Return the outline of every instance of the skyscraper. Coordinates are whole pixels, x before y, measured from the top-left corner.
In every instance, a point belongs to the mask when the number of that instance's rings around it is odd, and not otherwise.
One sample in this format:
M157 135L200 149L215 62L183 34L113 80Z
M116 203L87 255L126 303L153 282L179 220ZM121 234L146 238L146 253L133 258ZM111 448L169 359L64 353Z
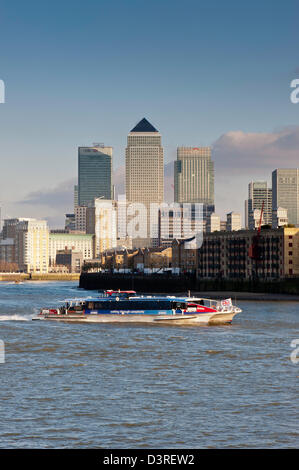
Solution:
M130 132L127 139L126 158L126 198L128 203L142 203L145 207L147 211L147 219L143 220L146 225L147 238L150 239L150 220L149 216L150 204L155 203L162 204L164 197L164 155L161 143L161 134L144 117Z
M78 205L81 206L87 205L93 202L95 198L102 197L106 199L112 199L112 147L105 147L104 144L96 144L91 147L79 147L78 152Z
M247 214L245 222L246 227L247 227L251 230L255 228L256 223L254 215L254 211L257 210L261 211L264 202L263 217L263 223L267 225L272 225L272 189L268 188L267 181L257 181L255 182L251 181L248 186L248 193Z
M272 184L273 196L272 207L273 211L279 208L287 209L288 221L290 224L299 225L299 169L277 169L272 172Z
M208 221L209 216L215 211L214 198L214 164L211 160L211 147L178 147L177 152L177 159L174 166L174 196L175 202L182 203L198 203L203 204L202 213L204 224Z
M178 147L177 152L177 160L175 161L174 176L175 202L184 203L201 203L209 205L214 205L214 164L211 160L211 147L198 147L194 148L190 147Z
M161 143L161 135L144 117L130 132L128 135L126 153L126 197L128 202L139 202L147 204L154 202L162 203L164 196L164 160L163 149Z

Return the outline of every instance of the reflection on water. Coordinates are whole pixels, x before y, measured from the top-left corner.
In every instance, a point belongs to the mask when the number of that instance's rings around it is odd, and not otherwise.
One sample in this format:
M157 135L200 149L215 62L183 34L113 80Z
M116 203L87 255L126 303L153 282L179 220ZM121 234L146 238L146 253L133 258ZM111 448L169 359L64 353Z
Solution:
M0 447L21 448L31 447L70 448L102 447L107 448L160 448L297 447L299 443L298 414L298 394L299 364L295 365L290 361L291 341L299 337L299 304L295 302L240 302L243 313L235 318L231 326L197 327L150 325L68 324L30 321L40 307L53 304L68 297L90 295L77 289L75 283L28 283L21 284L0 284L0 337L5 343L6 363L0 365Z

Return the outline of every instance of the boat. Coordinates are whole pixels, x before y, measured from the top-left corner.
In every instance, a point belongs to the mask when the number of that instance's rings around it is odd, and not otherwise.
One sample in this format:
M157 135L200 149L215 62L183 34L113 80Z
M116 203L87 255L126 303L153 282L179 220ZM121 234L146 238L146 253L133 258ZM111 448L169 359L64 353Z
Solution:
M220 301L198 297L143 295L139 295L134 291L116 291L110 290L97 297L66 299L61 306L54 308L42 308L37 316L32 319L37 320L47 320L69 322L125 323L158 323L210 325L231 323L235 315L242 312L240 308L233 305L231 299L227 299Z

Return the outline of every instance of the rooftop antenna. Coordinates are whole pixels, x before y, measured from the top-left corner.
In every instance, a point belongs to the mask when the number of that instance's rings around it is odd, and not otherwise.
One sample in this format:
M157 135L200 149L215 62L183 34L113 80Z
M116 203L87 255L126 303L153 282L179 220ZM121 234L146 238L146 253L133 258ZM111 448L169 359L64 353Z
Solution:
M102 148L104 148L105 144L104 146L104 143L100 143L96 142L97 143L93 143L93 147Z

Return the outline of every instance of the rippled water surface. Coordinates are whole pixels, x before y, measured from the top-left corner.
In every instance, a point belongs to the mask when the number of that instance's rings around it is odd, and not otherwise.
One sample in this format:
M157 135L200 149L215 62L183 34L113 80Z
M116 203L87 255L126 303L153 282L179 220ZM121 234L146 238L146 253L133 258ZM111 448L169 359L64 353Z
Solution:
M5 342L6 362L0 365L0 448L95 448L222 448L299 447L298 403L299 364L293 364L290 359L292 339L299 339L299 302L240 302L243 313L235 318L231 326L196 327L151 325L67 324L48 322L32 322L31 318L41 306L55 305L57 301L69 297L87 296L91 293L76 289L76 283L26 283L20 285L0 283L0 339Z

